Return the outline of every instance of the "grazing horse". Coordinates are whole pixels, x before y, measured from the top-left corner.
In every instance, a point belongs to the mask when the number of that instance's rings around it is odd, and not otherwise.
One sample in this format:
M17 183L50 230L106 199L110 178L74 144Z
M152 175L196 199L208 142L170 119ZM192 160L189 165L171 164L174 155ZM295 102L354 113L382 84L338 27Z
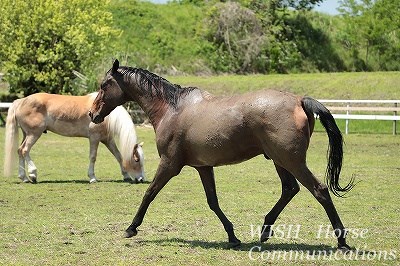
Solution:
M90 183L97 181L94 171L94 166L96 159L98 146L100 141L105 145L118 161L124 180L129 181L133 180L144 181L143 156L142 144L137 144L137 138L134 125L129 114L122 106L115 108L103 123L99 124L91 123L88 113L97 93L93 93L85 96L68 96L43 93L37 93L21 99L15 100L8 111L6 127L4 176L11 176L17 153L19 157L19 164L18 177L24 182L37 183L37 169L30 156L30 150L41 135L49 130L60 135L71 137L85 137L89 139L90 145L90 161L88 171ZM23 131L23 140L17 151L18 143L18 125ZM121 152L117 148L114 137L118 138ZM25 171L25 161L28 169L28 178Z
M301 97L289 93L271 90L264 90L231 97L216 97L197 88L183 88L164 79L146 70L122 66L116 60L102 82L101 87L90 111L90 115L94 123L100 123L115 107L128 101L136 101L149 117L155 131L157 148L160 156L160 162L154 178L147 190L132 223L125 232L126 237L135 236L149 206L158 193L172 177L177 176L185 165L193 167L198 171L203 185L209 206L219 218L227 232L230 245L235 246L240 244L234 233L233 225L219 207L216 191L213 167L222 165L239 163L261 154L273 161L282 183L282 193L280 199L265 217L261 242L266 241L273 233L271 228L280 213L300 189L296 179L307 188L324 208L336 233L339 249L347 250L351 249L346 243L346 231L333 204L328 188L338 197L353 188L353 180L343 188L339 183L339 175L341 170L343 153L342 147L343 142L341 133L329 111L319 102L309 97ZM306 165L306 153L314 127L315 119L314 114L318 115L327 132L329 140L329 148L326 185L319 182Z

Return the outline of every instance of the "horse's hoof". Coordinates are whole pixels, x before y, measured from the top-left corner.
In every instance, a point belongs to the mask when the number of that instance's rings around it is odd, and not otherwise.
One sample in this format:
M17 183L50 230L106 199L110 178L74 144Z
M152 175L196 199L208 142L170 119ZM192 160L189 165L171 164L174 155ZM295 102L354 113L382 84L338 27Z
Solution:
M235 241L230 241L228 244L228 249L230 249L238 247L241 245L241 241L238 239L233 240Z
M30 179L32 184L37 184L37 178L35 177L30 177Z
M124 234L124 238L130 238L137 235L137 230L135 229L127 229Z
M262 234L260 238L260 242L262 243L265 242L274 235L274 231L269 228L271 227L266 227Z
M89 183L92 184L93 183L97 183L97 179L93 178L91 179L90 179Z
M123 182L126 183L132 184L136 183L136 181L132 179L124 179Z
M338 250L344 253L346 253L352 250L352 248L346 244L340 244L342 245L338 245Z

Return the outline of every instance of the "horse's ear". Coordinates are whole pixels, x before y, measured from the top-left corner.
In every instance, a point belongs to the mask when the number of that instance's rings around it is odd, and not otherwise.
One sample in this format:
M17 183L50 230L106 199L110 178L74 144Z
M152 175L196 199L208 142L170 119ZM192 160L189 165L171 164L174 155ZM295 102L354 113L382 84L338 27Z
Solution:
M119 67L119 62L116 58L113 64L112 71L112 73L116 73Z

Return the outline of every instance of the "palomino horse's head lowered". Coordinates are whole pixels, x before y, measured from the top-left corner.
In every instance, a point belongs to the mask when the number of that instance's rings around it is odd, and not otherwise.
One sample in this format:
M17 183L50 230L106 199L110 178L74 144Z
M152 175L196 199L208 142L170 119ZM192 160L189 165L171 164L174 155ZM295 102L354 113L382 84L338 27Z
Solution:
M120 75L117 71L119 67L119 61L115 60L112 68L106 75L101 84L101 86L97 96L89 112L92 122L97 124L102 122L107 115L109 115L112 110L118 106L123 104L126 102L124 93L120 87L118 83L118 75Z

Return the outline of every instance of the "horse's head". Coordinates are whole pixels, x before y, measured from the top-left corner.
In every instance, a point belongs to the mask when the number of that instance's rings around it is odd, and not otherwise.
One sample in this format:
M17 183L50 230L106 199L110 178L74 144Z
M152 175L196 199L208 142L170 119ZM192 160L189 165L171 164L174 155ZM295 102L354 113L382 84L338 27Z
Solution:
M91 108L89 112L92 122L97 124L102 122L106 116L110 114L110 112L118 106L123 104L127 101L125 98L125 94L120 85L122 85L122 75L117 71L119 67L119 61L115 59L112 69L108 71L102 82L97 96L93 103Z
M141 143L137 144L135 144L133 154L132 152L132 156L133 157L128 160L124 160L123 163L124 170L128 172L131 177L140 182L141 182L145 181L144 166L144 155L142 147L143 143L142 141Z

